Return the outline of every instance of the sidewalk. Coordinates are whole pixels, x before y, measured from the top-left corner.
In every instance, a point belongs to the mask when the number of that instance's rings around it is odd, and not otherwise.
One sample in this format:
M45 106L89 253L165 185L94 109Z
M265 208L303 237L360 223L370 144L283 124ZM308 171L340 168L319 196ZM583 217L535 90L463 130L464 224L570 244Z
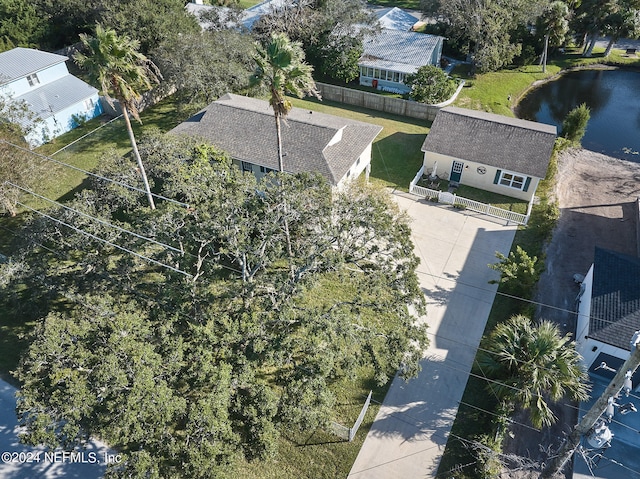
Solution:
M61 451L45 452L44 448L27 446L20 443L18 437L19 430L15 413L16 401L15 397L16 389L4 381L0 379L0 479L61 479L70 478L93 479L102 478L106 470L106 463L117 459L111 453L107 447L97 441L92 441L84 451L78 451L73 455Z
M423 319L429 324L430 345L424 356L421 375L407 383L396 376L389 390L348 477L352 479L375 478L434 478L467 381L469 372L493 302L497 286L487 283L497 275L486 265L496 261L495 252L508 253L517 227L491 221L485 217L439 205L429 204L419 198L402 193L395 196L401 208L407 210L412 219L412 236L417 254L420 258L419 281L427 299L427 317Z

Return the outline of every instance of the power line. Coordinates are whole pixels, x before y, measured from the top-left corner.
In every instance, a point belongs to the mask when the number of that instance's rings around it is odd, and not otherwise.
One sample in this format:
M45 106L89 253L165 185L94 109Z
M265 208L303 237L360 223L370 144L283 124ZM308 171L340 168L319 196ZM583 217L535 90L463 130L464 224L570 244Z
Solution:
M490 293L529 303L538 306L540 306L577 316L581 315L576 311L574 311L533 300L517 296L483 287L468 283L461 282L455 279L445 277L419 270L416 270L416 273L423 274L435 278L451 282L481 291ZM595 316L589 315L588 318L597 320L609 324L614 324L616 322Z
M122 114L106 122L94 129L85 134L73 141L51 154L51 156L55 155L60 152L63 151L74 144L92 134L115 121L123 117Z
M144 260L184 275L188 277L192 277L191 274L174 267L135 252L88 232L82 230L40 211L20 202L16 203L42 216L59 223L77 232L114 247L130 254L132 254Z
M146 190L132 186L122 182L96 174L78 167L71 165L45 155L33 151L2 139L0 139L0 142L7 144L13 147L36 156L44 160L51 161L62 166L67 167L93 177L116 184L125 188L142 193L147 194ZM180 205L180 206L189 207L188 204L157 194L151 193L153 197L159 198L166 201Z
M82 216L98 222L104 225L115 229L121 232L126 233L138 238L179 253L184 253L184 251L182 250L131 231L94 216L85 213L70 207L66 206L58 201L52 200L20 186L6 180L5 183L17 188L38 198L49 202L65 209L73 212Z

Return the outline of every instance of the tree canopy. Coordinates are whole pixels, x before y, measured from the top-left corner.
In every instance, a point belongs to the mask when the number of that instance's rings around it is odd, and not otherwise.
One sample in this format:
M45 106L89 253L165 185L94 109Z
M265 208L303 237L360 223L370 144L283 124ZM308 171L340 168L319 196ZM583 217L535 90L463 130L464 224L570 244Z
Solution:
M452 96L456 89L456 82L448 77L444 71L438 67L433 65L426 65L419 68L415 74L408 75L405 79L405 83L410 87L409 97L416 101L431 104L439 103L448 99Z
M416 375L427 339L413 314L424 314L424 300L415 272L417 265L407 221L384 191L358 183L343 191L332 191L320 175L288 175L283 188L280 174L269 174L263 182L233 166L224 154L195 140L153 135L140 142L140 152L160 193L183 203L162 201L154 212L144 207L139 193L96 179L71 202L49 215L94 235L89 237L51 220L35 217L26 231L35 242L17 260L24 262L30 273L21 279L44 312L15 376L22 384L18 409L28 442L70 446L80 444L90 435L100 436L125 456L123 462L108 469L112 477L224 477L237 453L251 460L273 454L281 427L306 430L326 424L337 400L331 383L342 378L368 377L384 384L403 363L407 375ZM129 159L104 158L103 173L129 184L137 173ZM288 255L283 246L282 215L288 215L294 255Z
M151 54L163 75L165 88L176 88L175 98L186 108L195 112L213 101L226 92L241 92L249 86L249 77L254 68L254 46L251 37L232 30L219 30L221 31L202 32L169 38L158 47Z
M253 26L252 33L261 43L265 44L269 42L272 33L285 33L293 41L300 42L308 60L318 72L335 79L347 82L357 77L357 62L363 50L362 39L365 33L372 30L374 16L366 9L363 0L305 0L285 2L282 7L261 17Z
M479 352L477 361L480 371L490 379L497 380L487 384L487 389L508 405L521 407L529 411L532 424L536 427L548 426L554 423L556 419L547 402L549 398L556 402L566 395L573 400L588 400L587 377L580 364L581 359L568 335L561 336L557 325L545 320L536 325L526 316L518 315L498 325L483 344L485 349Z
M128 35L140 43L142 53L148 54L150 50L168 38L183 33L193 33L199 30L196 19L187 13L182 0L66 0L35 0L31 2L47 27L39 46L53 50L75 44L80 33L91 33L95 24L99 23L105 27L113 29L120 34Z

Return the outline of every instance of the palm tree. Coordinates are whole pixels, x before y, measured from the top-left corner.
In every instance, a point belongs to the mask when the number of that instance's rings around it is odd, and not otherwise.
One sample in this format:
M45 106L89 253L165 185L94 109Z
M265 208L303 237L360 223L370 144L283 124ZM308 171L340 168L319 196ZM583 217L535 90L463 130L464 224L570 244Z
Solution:
M276 127L279 168L280 173L284 171L281 131L281 120L286 118L292 107L292 102L285 96L289 94L301 98L306 95L312 95L321 98L312 77L313 67L304 62L305 55L300 43L291 41L285 33L272 33L270 43L264 48L261 44L256 44L257 53L254 58L257 65L256 69L251 78L251 85L256 86L264 86L269 90L270 96L269 102L274 112Z
M292 107L292 103L285 95L290 94L301 98L306 95L311 95L320 98L312 76L313 68L304 62L304 52L300 43L291 41L285 33L272 33L270 43L264 48L261 44L256 44L256 54L254 58L257 65L256 69L250 80L251 86L265 86L271 94L269 102L274 112L277 141L278 164L280 173L284 172L281 130L281 121L286 118ZM288 257L293 258L287 213L287 203L285 198L283 202L284 217L283 222ZM281 177L280 182L284 193L284 181ZM291 273L293 276L293 265Z
M477 361L481 371L489 378L497 382L488 383L488 388L509 410L518 405L529 411L532 424L538 428L551 425L557 419L547 404L545 397L549 397L554 402L567 395L574 400L588 400L588 388L586 384L586 375L580 365L580 358L569 335L561 336L558 327L549 321L543 321L535 326L527 316L517 315L496 327L486 342L485 351L481 351Z
M141 123L137 103L141 97L141 93L150 89L152 84L159 81L160 75L154 64L143 54L138 51L139 42L124 35L120 36L112 29L104 29L99 23L96 27L95 38L84 34L80 35L81 41L87 53L76 53L73 57L77 64L88 72L91 80L99 85L100 90L110 105L114 108L114 98L120 103L133 151L145 188L151 209L156 209L146 174L139 152L129 117L129 113Z

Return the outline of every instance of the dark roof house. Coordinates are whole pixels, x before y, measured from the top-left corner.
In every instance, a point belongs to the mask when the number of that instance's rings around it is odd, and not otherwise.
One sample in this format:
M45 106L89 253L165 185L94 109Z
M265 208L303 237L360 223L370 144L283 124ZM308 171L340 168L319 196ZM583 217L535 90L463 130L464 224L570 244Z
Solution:
M625 350L630 351L630 339L636 330L640 330L640 259L616 252L596 247L593 266L593 273L588 337L596 340Z
M382 129L378 126L345 118L297 108L293 108L282 126L282 134L285 170L294 173L313 171L321 174L333 185L338 185L347 178L354 178L369 167L371 155L371 144ZM278 170L278 160L276 134L273 111L267 101L230 94L226 94L172 130L172 134L182 134L201 138L225 151L246 169L248 164L255 165L262 169Z
M545 177L556 139L556 126L455 107L445 107L438 112L421 149L424 153L424 171L435 169L443 175L448 175L450 181L530 201L534 195L539 181Z

